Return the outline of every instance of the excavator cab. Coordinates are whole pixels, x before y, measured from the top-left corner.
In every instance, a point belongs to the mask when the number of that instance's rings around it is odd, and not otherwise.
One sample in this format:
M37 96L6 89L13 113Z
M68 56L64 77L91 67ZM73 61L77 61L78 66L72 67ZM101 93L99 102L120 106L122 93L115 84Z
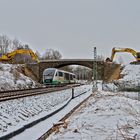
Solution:
M137 58L140 59L140 52L137 52ZM139 61L140 61L140 60L139 59Z
M140 65L140 52L137 52L136 55L136 61L131 62L130 64Z

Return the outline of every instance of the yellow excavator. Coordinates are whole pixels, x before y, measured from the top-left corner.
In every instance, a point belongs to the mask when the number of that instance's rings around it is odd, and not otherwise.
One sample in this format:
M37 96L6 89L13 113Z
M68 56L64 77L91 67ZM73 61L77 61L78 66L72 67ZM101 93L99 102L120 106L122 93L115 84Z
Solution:
M107 57L106 62L113 62L114 57L116 52L126 52L130 53L135 57L136 61L129 63L132 64L140 64L140 52L136 52L136 51L130 48L114 48L113 47L112 52L111 58L108 58Z
M38 62L38 58L35 53L31 50L23 49L18 49L20 50L15 50L12 52L5 54L1 56L0 57L0 62L3 62L12 63L13 59L14 59L15 55L20 54L26 54L31 56L34 61Z

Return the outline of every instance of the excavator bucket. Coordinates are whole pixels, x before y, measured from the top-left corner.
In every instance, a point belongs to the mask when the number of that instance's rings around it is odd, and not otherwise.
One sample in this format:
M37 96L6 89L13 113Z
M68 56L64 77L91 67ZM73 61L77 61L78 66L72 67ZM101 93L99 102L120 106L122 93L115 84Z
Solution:
M140 65L140 61L134 61L129 64L136 65Z
M105 61L108 62L112 62L110 58L108 56L108 59L107 57Z

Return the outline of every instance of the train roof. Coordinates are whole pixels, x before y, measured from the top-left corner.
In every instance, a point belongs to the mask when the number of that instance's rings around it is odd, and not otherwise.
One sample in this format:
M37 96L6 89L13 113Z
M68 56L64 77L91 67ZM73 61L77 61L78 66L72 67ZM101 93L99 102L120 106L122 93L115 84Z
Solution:
M64 73L68 73L74 75L76 74L66 71L62 70L61 70L54 68L48 68L46 69L45 69L43 73L48 70L52 70L56 71L56 70Z

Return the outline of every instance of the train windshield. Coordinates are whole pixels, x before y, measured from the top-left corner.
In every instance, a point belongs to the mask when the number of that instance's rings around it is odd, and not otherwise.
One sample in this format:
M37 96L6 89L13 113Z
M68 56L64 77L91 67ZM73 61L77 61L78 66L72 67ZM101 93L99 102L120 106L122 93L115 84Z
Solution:
M46 72L45 70L43 74L44 78L45 79L52 79L54 75L55 71L56 70L46 70Z

